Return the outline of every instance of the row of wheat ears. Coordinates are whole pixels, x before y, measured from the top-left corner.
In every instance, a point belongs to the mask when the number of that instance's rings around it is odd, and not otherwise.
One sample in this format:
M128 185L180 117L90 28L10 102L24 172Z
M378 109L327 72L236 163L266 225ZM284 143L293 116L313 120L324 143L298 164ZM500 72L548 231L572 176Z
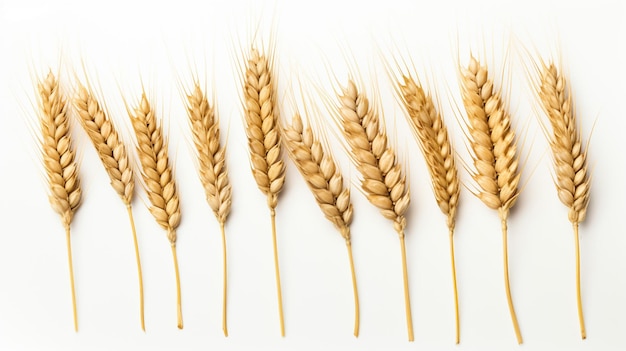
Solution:
M246 66L243 75L243 102L252 173L259 188L266 196L270 212L281 336L285 335L276 237L275 210L285 179L285 166L281 158L281 147L285 146L290 157L307 183L326 218L332 222L345 240L351 272L354 297L354 336L359 334L359 303L350 237L352 210L349 190L325 140L323 129L314 134L309 121L305 125L299 113L295 113L290 125L281 126L278 113L272 58L253 48L246 57ZM517 340L521 344L522 338L512 301L509 285L507 249L507 217L519 194L518 156L515 136L503 98L488 73L487 67L471 56L468 67L459 67L461 92L466 113L467 141L471 147L474 168L472 174L478 190L475 194L490 208L498 211L502 226L504 273L507 300ZM408 284L405 243L406 212L410 201L407 179L387 136L380 111L370 104L363 90L351 78L338 94L338 100L328 111L342 131L349 156L361 175L361 187L368 200L379 209L384 217L391 220L400 239L407 327L409 341L414 341ZM579 318L582 338L586 338L580 292L580 271L578 224L584 220L589 194L586 154L572 108L571 96L564 78L555 65L542 62L533 66L537 74L535 89L549 122L541 124L552 148L558 197L569 209L569 219L573 224L576 248L576 286ZM426 161L436 201L447 220L454 292L456 343L460 343L460 326L454 255L454 229L460 191L460 183L453 150L445 124L433 101L414 74L405 71L394 83L397 94L406 109L407 118ZM50 202L54 210L60 214L66 233L75 330L78 330L70 237L70 224L81 200L79 173L71 142L66 100L61 94L58 81L51 72L38 83L43 163L48 177ZM176 278L178 328L183 328L180 287L176 249L176 230L181 218L178 194L167 152L167 141L152 107L144 92L137 106L127 108L135 135L143 186L151 203L150 210L159 225L166 230L172 253ZM231 206L231 186L225 161L225 149L220 138L219 118L198 83L187 94L187 110L198 162L199 174L209 204L221 228L223 256L223 332L227 337L227 269L225 225ZM102 106L89 88L79 84L73 102L82 126L92 141L111 180L111 184L126 206L132 230L138 271L141 327L145 331L142 273L132 209L135 179L128 151Z

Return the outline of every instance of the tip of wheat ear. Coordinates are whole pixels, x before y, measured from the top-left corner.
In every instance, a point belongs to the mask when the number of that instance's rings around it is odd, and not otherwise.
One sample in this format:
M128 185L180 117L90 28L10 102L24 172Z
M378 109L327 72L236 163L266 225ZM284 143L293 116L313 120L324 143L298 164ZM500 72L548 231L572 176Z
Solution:
M519 162L516 150L515 134L511 126L510 115L506 110L500 94L493 86L493 82L488 76L488 71L486 66L481 65L479 61L472 57L467 68L461 68L461 87L463 103L466 109L470 143L473 152L474 170L472 176L480 189L477 195L487 206L505 213L514 205L518 195L518 186L520 178L518 171Z
M549 136L549 140L553 155L553 160L556 176L556 185L560 201L569 208L568 218L573 223L580 223L585 219L589 198L590 183L587 172L586 151L583 145L573 109L572 99L565 79L554 64L550 64L542 68L539 90L539 96L544 110L549 120L552 132Z
M79 84L74 102L79 118L84 129L87 133L95 148L110 178L111 185L126 205L131 204L134 191L134 174L129 160L126 146L120 138L113 124L100 104L94 96L83 86Z
M61 217L64 226L68 228L77 209L81 202L81 190L78 175L78 165L75 159L70 132L70 126L67 114L67 104L59 89L59 83L53 73L49 72L45 78L38 82L39 108L39 116L42 135L41 142L44 166L47 176L50 190L49 199L52 207Z
M350 233L349 226L352 220L352 207L349 188L344 188L342 175L333 158L332 154L329 150L325 150L323 146L315 136L310 126L304 127L300 115L294 114L291 125L286 126L283 135L289 155L307 183L326 218L334 224L346 241L350 241Z
M370 107L367 97L358 91L356 84L350 79L347 86L343 88L340 96L339 117L344 136L349 146L349 152L352 159L362 176L361 185L369 201L379 209L385 218L392 220L395 228L400 234L406 226L405 214L410 202L409 190L401 167L397 160L394 150L389 146L385 129L378 113Z
M281 135L278 122L278 112L276 102L276 96L273 79L272 68L267 57L253 47L247 59L244 80L244 99L246 130L253 174L258 187L268 198L268 204L271 209L275 208L277 204L278 193L282 190L285 178L285 167L281 157Z
M220 132L219 123L214 110L200 86L196 84L193 91L187 97L187 109L194 142L197 153L199 167L198 169L201 182L205 190L207 200L216 217L220 223L224 223L230 211L232 201L231 196L231 187L226 166L226 149L220 143Z
M147 194L151 204L150 211L160 226L167 231L168 238L173 246L176 241L176 231L181 219L181 214L178 196L172 170L168 159L167 144L163 136L162 126L157 119L154 112L144 92L141 98L139 105L129 112L132 124L137 140L137 152L142 170L142 176Z
M421 85L409 76L403 76L404 82L397 82L401 94L401 98L408 113L410 125L415 135L428 167L436 200L441 210L448 217L448 226L453 227L460 191L460 183L454 157L454 152L450 143L446 126L441 116L437 111L431 95L425 93Z

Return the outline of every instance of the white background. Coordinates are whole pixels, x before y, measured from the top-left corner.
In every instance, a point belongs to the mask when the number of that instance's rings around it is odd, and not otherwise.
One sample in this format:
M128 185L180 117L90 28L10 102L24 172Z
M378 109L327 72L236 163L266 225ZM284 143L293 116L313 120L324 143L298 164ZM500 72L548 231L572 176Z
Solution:
M471 50L488 61L498 81L509 44L504 83L522 148L524 189L509 222L511 288L527 350L624 350L626 325L626 255L624 157L625 10L619 1L299 1L258 2L226 1L178 1L167 4L132 1L29 1L0 1L0 158L2 167L0 265L0 350L319 350L323 349L352 350L518 350L507 309L502 278L500 225L496 214L463 188L456 235L457 262L461 320L461 346L454 346L454 316L445 220L434 202L425 165L382 67L380 56L411 59L424 83L433 82L460 158L468 160L453 104L460 104L456 74L456 56L465 65ZM266 42L273 27L283 118L292 112L288 96L291 84L299 78L308 94L317 95L311 79L329 95L332 73L343 83L347 78L345 56L357 63L369 92L378 87L389 130L409 171L412 202L408 214L407 245L415 340L407 343L403 301L399 244L392 228L353 186L355 213L352 234L361 303L361 331L359 339L352 337L353 307L348 263L343 241L322 215L296 169L287 161L287 182L279 200L277 221L287 337L279 337L268 209L251 176L241 115L237 55L245 49L257 24ZM178 244L183 296L184 331L176 328L174 276L168 242L146 208L147 200L139 186L134 204L144 274L147 333L141 332L138 315L137 280L130 231L124 207L110 186L96 153L82 130L73 128L80 159L84 201L71 225L80 331L73 331L64 234L60 221L47 202L46 185L32 128L36 126L34 80L50 69L61 72L61 81L69 95L76 75L83 79L86 71L127 140L131 140L122 95L133 103L139 96L142 78L168 128L183 212ZM550 158L545 138L538 127L536 109L524 68L530 62L528 54L561 58L571 82L582 134L587 141L595 122L588 157L593 176L588 218L581 228L583 296L588 340L580 341L575 299L573 238L565 207L558 201L551 177ZM179 86L188 87L194 70L215 92L224 133L228 135L228 162L233 189L233 211L227 223L229 266L229 338L221 332L221 251L219 229L197 179ZM358 185L357 174L332 134L333 148L346 176ZM466 186L473 186L465 170L460 170Z

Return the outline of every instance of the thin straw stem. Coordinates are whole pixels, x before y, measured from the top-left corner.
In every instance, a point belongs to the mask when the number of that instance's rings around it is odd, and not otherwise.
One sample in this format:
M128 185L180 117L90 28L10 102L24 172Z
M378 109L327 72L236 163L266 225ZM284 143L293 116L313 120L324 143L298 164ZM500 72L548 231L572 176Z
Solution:
M134 220L132 211L132 207L129 203L127 206L127 210L132 231L136 260L137 264L138 278L139 284L140 306L140 313L141 329L145 332L144 307L144 302L143 281L141 263L139 251L138 242Z
M449 230L449 235L450 255L451 261L452 277L454 294L455 314L455 318L456 338L455 340L456 344L460 344L460 330L459 309L458 294L456 274L455 254L453 233L454 235L454 229L451 227Z
M404 292L406 319L407 323L408 339L410 342L414 341L413 327L411 310L409 288L408 281L407 262L406 257L405 236L403 231L399 233L400 238L403 272Z
M502 218L501 221L502 228L503 250L504 270L504 274L506 293L507 300L510 313L518 344L522 344L523 341L517 318L514 307L511 295L509 280L508 263L508 251L507 228L507 223L506 218Z
M66 226L66 236L67 252L69 267L70 280L72 300L73 314L73 318L74 322L75 332L78 332L77 307L76 304L76 299L74 277L73 265L71 243L70 234L70 230L69 226Z
M176 246L173 242L171 245L171 249L173 257L175 272L176 281L177 299L177 323L178 329L183 329L182 309L181 296L180 278L179 271L177 255L176 250Z
M581 336L583 340L586 339L586 332L584 319L583 312L581 290L580 265L580 250L578 228L579 226L577 222L573 224L573 228L575 239L576 261L576 280L577 302L578 312L580 327Z
M275 209L271 208L271 216L272 236L273 244L274 262L275 270L276 284L278 304L280 323L281 336L285 337L284 318L283 312L282 293L280 275L278 254L276 234L275 213Z
M225 223L221 222L220 227L222 238L223 260L223 302L222 325L224 336L228 337L227 316L227 259L226 240L224 224Z
M346 245L348 253L351 272L353 290L354 300L355 317L354 326L354 337L358 337L359 333L360 321L360 311L357 284L355 271L352 250L351 243L348 241Z

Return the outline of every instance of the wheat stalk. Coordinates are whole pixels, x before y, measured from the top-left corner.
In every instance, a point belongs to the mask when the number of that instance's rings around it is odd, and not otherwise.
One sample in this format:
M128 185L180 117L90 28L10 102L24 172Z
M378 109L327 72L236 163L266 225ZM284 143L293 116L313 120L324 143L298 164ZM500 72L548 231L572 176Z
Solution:
M72 146L66 101L60 91L59 83L51 71L44 79L38 82L39 108L39 118L42 135L41 144L43 162L49 185L49 200L52 207L60 216L66 233L66 240L70 279L74 323L75 331L78 331L76 303L70 233L70 225L74 215L81 202L81 194L80 181L78 177L79 171Z
M582 340L586 338L586 332L583 314L580 284L580 254L578 229L579 225L585 218L589 199L590 179L587 173L586 150L583 145L573 110L572 98L565 79L554 64L542 65L538 94L545 113L553 131L548 136L553 155L553 159L556 176L555 183L560 201L569 208L568 218L572 224L575 238L576 262L576 281L578 314Z
M311 129L310 125L304 127L300 115L294 114L291 125L286 126L283 133L284 141L290 157L305 180L313 194L320 208L327 219L332 222L346 242L351 270L355 308L355 314L354 335L358 337L359 329L359 304L355 270L352 255L350 232L350 224L352 220L353 208L350 199L350 188L344 188L342 175L333 158L331 151L323 146Z
M467 68L461 68L461 89L463 101L467 115L467 126L469 130L469 140L472 150L474 169L472 176L480 189L476 195L490 208L498 210L502 228L504 269L506 293L510 313L518 343L521 344L523 341L514 308L510 290L508 267L507 221L510 208L514 205L519 193L518 187L520 176L518 169L519 160L516 152L515 135L511 127L510 114L506 111L500 93L493 87L493 82L488 76L487 66L483 66L472 56Z
M434 195L440 209L447 217L447 223L449 230L449 240L453 283L455 307L456 343L460 343L460 336L459 313L453 236L455 225L455 217L457 209L460 191L460 183L452 146L449 140L447 129L441 116L437 111L431 95L425 93L421 85L410 76L403 76L403 82L397 81L400 97L408 114L408 121L417 140L427 165L431 178Z
M338 119L349 148L351 159L361 174L361 186L369 201L378 208L384 217L393 221L395 229L400 239L401 247L405 301L405 309L409 342L414 340L408 285L408 277L406 261L405 236L406 219L405 214L410 202L409 191L404 174L393 149L388 144L385 128L377 111L369 106L369 102L366 96L359 92L354 82L351 79L338 97L340 102Z
M223 260L223 303L222 324L224 335L228 337L227 318L227 267L225 223L231 207L232 201L231 185L229 181L225 155L226 149L220 145L220 134L219 121L213 108L201 88L196 84L193 91L187 95L187 110L198 162L199 177L204 188L207 200L220 225L222 238Z
M173 257L176 280L178 329L183 328L180 284L180 280L176 250L176 229L180 223L181 215L178 196L172 170L169 164L167 150L167 143L163 136L162 128L145 94L142 93L141 102L132 110L128 111L137 140L137 150L142 170L142 176L146 192L151 203L150 211L160 226L167 231L167 237L170 242Z
M274 261L280 322L281 336L285 336L281 288L276 237L275 212L279 193L283 186L285 178L285 167L281 157L281 134L278 122L278 113L271 60L253 47L247 57L247 63L244 78L244 101L246 129L250 154L252 172L258 187L267 197L267 202L270 209L274 255Z
M114 126L106 113L91 92L79 83L78 90L74 102L81 124L91 140L109 176L113 188L118 194L126 206L132 232L138 273L140 302L140 316L141 328L145 332L143 285L141 263L137 238L132 211L132 200L134 192L134 175L125 144L121 140Z

